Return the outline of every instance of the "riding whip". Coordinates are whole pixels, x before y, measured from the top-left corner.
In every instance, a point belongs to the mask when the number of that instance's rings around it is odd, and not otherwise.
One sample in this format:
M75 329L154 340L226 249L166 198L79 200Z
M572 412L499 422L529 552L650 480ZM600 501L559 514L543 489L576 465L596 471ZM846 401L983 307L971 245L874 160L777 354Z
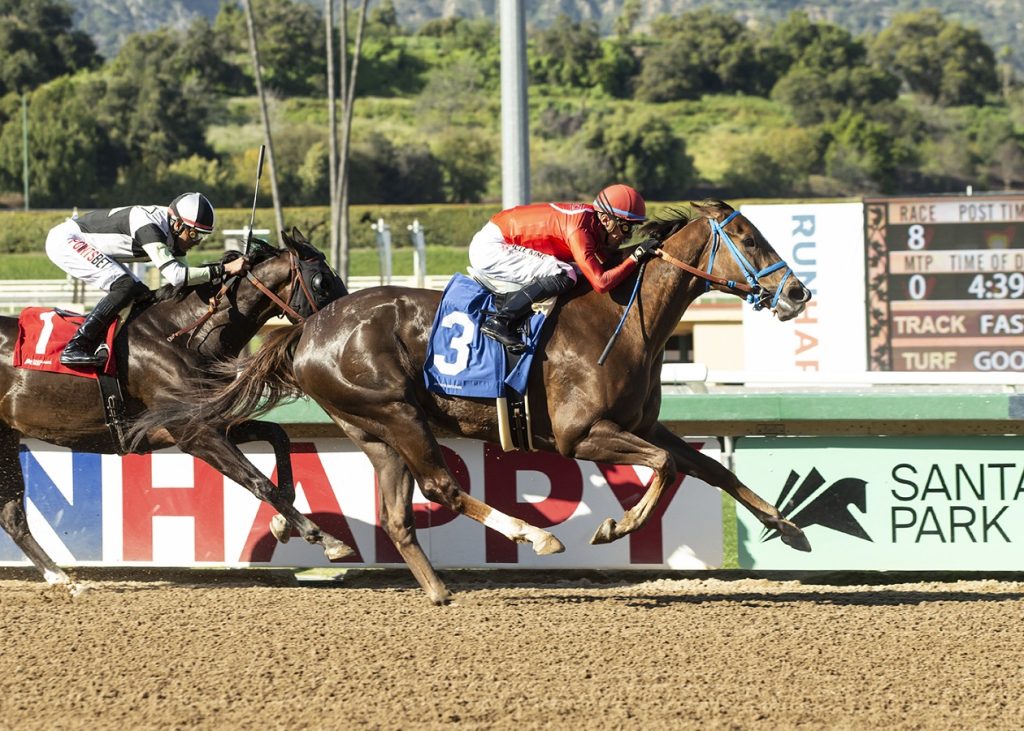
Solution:
M254 196L250 221L248 229L244 253L244 257L249 257L253 234L254 223L257 201L259 184L263 169L266 146L261 144L259 151Z

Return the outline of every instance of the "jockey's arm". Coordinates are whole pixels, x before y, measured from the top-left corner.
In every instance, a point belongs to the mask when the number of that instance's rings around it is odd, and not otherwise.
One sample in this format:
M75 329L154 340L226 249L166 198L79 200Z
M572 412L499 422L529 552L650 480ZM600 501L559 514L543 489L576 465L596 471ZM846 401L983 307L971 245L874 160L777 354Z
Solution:
M635 270L637 263L634 259L628 257L610 268L606 268L600 256L596 243L582 231L577 231L570 237L569 246L573 254L574 260L595 291L605 293L615 288Z
M175 257L168 246L162 242L143 244L143 248L164 279L174 286L191 286L208 282L219 283L223 277L223 266L219 263L196 267L189 266L184 259Z

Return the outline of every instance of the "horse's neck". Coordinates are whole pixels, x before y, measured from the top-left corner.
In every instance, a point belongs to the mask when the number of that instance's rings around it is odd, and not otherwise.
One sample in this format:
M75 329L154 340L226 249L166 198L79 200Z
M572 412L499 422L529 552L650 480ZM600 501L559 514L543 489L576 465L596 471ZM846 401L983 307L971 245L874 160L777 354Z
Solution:
M660 353L675 330L687 308L704 290L705 281L660 259L653 259L648 262L638 297L642 299L642 311L639 318L642 323L642 335L646 341L648 352ZM702 239L702 228L697 221L675 235L685 237L683 247L673 247L673 255L694 267L700 267L704 260L706 247Z
M182 341L194 336L201 343L199 350L205 356L236 357L241 350L276 313L269 299L254 288L247 288L240 296L237 292L225 295L214 313L194 329L179 336ZM181 299L159 302L152 306L153 317L158 322L166 322L167 336L178 330L195 324L209 311L209 299L200 295L206 289L200 287L190 292ZM203 337L208 333L222 333L216 337Z

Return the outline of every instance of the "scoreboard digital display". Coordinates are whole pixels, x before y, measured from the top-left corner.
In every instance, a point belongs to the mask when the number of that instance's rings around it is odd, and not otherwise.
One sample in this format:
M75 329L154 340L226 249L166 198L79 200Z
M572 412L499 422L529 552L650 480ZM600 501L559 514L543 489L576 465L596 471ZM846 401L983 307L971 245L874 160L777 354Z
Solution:
M1024 195L956 196L868 199L864 200L866 296L869 370L889 371L1024 371Z

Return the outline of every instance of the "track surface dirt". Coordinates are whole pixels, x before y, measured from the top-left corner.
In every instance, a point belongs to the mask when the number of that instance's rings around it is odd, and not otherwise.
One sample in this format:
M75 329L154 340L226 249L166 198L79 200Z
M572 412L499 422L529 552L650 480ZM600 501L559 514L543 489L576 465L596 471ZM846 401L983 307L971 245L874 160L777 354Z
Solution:
M215 581L99 579L74 599L34 579L0 573L0 729L161 729L536 728L907 728L1019 728L1024 714L1024 582L996 579L852 585L805 578L801 581L736 576L576 575L567 578L506 572L446 573L455 604L433 608L403 571L351 572L343 581L304 585L226 576Z

